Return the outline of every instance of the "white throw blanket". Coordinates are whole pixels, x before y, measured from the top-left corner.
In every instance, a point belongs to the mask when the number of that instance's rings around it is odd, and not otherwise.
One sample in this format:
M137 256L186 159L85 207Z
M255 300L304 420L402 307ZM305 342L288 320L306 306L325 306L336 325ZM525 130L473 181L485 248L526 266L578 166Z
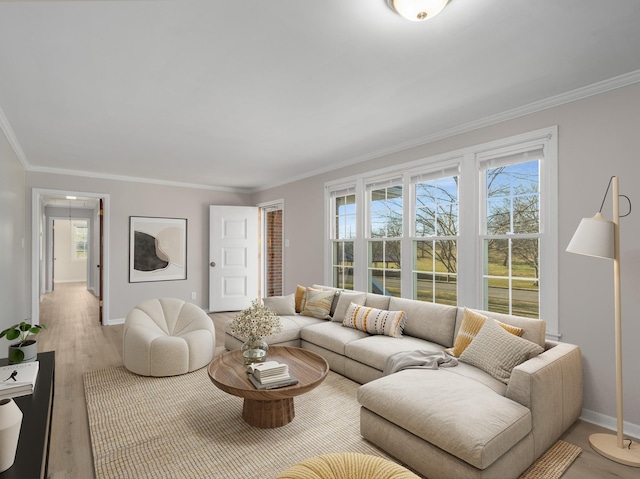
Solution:
M435 351L417 350L415 351L405 351L392 354L387 360L383 371L383 375L388 375L403 369L419 368L426 369L439 369L439 367L453 367L457 365L458 361L455 357L448 354L443 351Z

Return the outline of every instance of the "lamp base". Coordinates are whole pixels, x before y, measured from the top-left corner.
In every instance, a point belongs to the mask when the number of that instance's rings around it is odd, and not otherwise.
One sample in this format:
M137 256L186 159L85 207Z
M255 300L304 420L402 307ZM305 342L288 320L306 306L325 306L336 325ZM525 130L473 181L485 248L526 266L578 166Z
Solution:
M617 446L617 436L613 434L607 434L599 433L590 435L589 440L590 445L595 451L613 461L626 465L634 467L640 467L640 443L634 441L629 448L625 439L625 447L621 448Z

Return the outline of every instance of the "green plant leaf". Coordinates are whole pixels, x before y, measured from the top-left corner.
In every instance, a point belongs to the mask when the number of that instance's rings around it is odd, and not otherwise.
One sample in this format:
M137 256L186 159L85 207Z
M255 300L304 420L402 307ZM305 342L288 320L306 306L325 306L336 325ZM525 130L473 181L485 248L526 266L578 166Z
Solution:
M19 363L23 361L24 359L24 352L20 349L14 348L10 348L9 353L9 360L14 363Z
M9 329L6 335L7 340L11 341L14 340L20 336L20 331L16 329Z

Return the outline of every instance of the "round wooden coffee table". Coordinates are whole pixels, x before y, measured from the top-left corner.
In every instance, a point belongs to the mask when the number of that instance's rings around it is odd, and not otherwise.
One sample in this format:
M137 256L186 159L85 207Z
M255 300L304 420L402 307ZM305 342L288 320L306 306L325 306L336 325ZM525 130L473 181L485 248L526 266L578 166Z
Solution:
M242 416L245 422L253 426L263 428L274 428L283 426L291 422L295 415L294 404L294 397L307 392L318 386L325 378L329 370L329 366L326 360L317 354L300 348L284 346L270 346L267 360L274 360L289 366L289 373L299 381L295 385L274 389L260 390L255 387L248 378L247 368L244 364L240 349L228 352L214 358L208 367L209 377L216 387L227 393L244 399Z

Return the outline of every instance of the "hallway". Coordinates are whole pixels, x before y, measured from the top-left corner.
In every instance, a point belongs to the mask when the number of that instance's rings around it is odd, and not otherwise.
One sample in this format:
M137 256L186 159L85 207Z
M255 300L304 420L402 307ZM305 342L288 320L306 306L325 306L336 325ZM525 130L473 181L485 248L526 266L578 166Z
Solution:
M123 325L103 327L98 323L98 299L86 289L86 282L74 283L56 283L54 292L46 295L40 304L40 322L48 328L38 335L38 351L56 351L55 393L49 464L49 477L53 479L72 478L90 478L94 476L82 374L86 371L101 369L122 365L122 337Z

